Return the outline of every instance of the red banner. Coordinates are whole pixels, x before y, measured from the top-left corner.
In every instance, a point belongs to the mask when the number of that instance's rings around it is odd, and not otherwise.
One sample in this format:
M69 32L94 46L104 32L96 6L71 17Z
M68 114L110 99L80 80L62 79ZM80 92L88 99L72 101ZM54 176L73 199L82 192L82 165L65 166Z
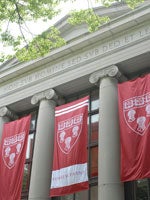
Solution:
M149 154L150 150L150 74L132 81L125 82L118 85L119 105L120 124L121 142L121 181L128 181L146 178L150 177L150 158Z
M14 121L4 124L2 138L0 148L0 200L21 200L22 181L24 169L24 166L26 154L27 141L28 137L30 124L30 120L31 116L29 115L18 120Z
M65 195L84 190L89 188L87 172L87 128L88 106L88 96L79 100L57 107L55 111L55 131L54 152L53 169L52 174L50 196L60 196Z

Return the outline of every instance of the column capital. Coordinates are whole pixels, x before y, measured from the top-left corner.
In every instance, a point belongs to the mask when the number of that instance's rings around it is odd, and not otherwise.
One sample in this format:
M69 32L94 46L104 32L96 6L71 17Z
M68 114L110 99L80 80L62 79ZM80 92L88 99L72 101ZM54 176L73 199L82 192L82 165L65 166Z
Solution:
M5 117L6 116L12 119L16 119L19 117L17 115L5 106L3 107L1 107L0 110L0 117Z
M57 101L56 100L58 99L58 95L56 93L53 89L50 89L43 91L34 95L31 99L31 102L33 105L38 103L40 101L44 99L51 100Z
M120 81L125 81L126 79L121 73L116 65L112 65L108 67L95 72L92 74L91 75L89 79L90 83L95 84L101 79L105 77L113 77L119 80Z

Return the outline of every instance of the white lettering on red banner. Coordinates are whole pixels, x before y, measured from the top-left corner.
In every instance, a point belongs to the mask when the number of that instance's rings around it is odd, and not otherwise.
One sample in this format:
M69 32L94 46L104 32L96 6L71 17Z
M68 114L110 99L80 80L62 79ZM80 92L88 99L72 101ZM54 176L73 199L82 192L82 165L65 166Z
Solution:
M9 145L14 144L20 141L23 141L25 137L25 133L24 132L17 135L10 137L4 139L4 145Z
M136 96L132 98L125 100L123 103L124 110L126 110L130 109L134 107L140 107L147 104L148 103L150 103L150 93L148 93L140 96Z
M83 114L79 114L81 115L78 115L64 121L59 122L58 125L58 131L62 131L63 129L71 127L80 123L82 123L83 119Z

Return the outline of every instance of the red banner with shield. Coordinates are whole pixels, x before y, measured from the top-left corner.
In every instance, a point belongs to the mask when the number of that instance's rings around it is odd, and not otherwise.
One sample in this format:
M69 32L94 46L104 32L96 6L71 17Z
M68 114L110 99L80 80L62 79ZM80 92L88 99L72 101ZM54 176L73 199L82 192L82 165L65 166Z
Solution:
M140 77L134 80L125 82L118 85L118 90L119 110L121 141L121 181L128 181L146 178L150 177L150 157L148 152L150 151L150 93L150 74L143 77Z
M58 107L56 107L55 114L55 132L54 151L54 155L52 175L50 192L50 196L60 196L65 195L84 190L89 188L87 170L87 132L88 104L88 96L83 98L75 101Z
M25 159L26 155L27 141L29 132L31 115L30 117L30 115L17 120L10 122L4 124L3 131L0 148L0 200L21 200L22 180L23 176Z

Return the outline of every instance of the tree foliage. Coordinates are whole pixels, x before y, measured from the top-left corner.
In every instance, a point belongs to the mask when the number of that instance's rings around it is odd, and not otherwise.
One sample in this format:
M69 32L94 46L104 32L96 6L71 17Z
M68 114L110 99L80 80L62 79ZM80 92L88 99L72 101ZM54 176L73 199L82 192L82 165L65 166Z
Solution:
M44 32L40 35L35 35L31 33L29 27L27 26L27 22L32 21L37 21L40 19L46 21L53 19L53 17L59 14L60 10L58 9L58 5L63 2L71 1L72 2L77 0L0 0L0 40L3 45L12 46L14 51L14 55L9 56L1 53L0 57L0 61L11 58L11 56L16 56L19 60L23 61L28 60L35 59L44 55L50 52L50 50L60 47L66 44L64 39L61 36L60 32L54 27L50 27L49 30ZM93 8L89 7L89 9L76 11L76 10L72 11L68 20L68 23L75 25L85 23L87 24L89 32L95 31L103 24L108 22L109 18L106 16L99 16L95 14ZM140 3L144 2L144 0L93 0L94 1L101 3L105 6L109 6L115 2L123 2L127 4L132 10ZM10 28L10 24L18 25L20 34L12 34ZM28 40L26 36L25 32L28 32L28 34L32 35L32 39ZM91 2L92 0L86 0ZM5 24L5 29L3 28Z
M54 27L51 27L49 30L49 31L44 32L40 35L39 35L32 40L28 45L23 48L17 50L16 55L19 59L19 60L23 61L27 60L36 59L37 57L41 57L45 55L46 53L50 52L51 49L54 49L63 46L65 44L65 40L64 39L60 37L60 33L59 30Z
M89 9L85 10L82 10L74 12L71 13L69 19L68 18L68 23L73 24L71 25L75 25L85 23L87 24L89 32L92 32L97 30L99 26L103 24L108 22L109 21L109 17L107 16L101 16L101 17L95 14L93 10L94 9Z

